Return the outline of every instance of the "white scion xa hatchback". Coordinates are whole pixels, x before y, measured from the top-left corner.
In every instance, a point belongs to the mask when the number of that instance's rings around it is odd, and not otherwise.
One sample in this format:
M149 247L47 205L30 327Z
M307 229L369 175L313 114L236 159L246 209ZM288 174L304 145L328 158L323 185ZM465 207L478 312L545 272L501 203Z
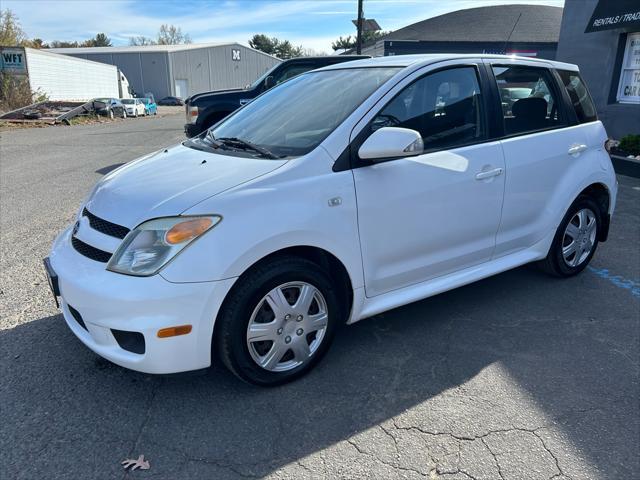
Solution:
M103 177L80 207L76 222L57 238L45 265L68 327L87 347L118 365L148 373L171 373L208 367L216 354L239 378L256 384L271 385L291 380L310 370L326 352L338 327L536 260L555 276L566 277L582 272L607 234L618 187L605 146L607 136L576 66L556 62L501 56L424 55L387 57L345 63L300 75L270 90L196 138L133 161Z

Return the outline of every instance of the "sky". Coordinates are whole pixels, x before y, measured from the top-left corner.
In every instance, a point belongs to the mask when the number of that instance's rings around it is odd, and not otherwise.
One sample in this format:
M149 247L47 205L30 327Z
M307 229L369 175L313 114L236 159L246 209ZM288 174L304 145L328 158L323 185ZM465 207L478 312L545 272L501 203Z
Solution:
M340 36L356 34L351 20L356 18L357 0L96 0L2 0L0 8L13 10L29 38L41 38L47 42L53 40L82 41L102 31L111 38L113 45L128 45L130 37L142 35L155 38L159 27L163 23L174 24L190 35L194 43L221 42L237 42L247 45L248 39L258 32L288 40L295 44L320 52L332 53L331 43ZM394 30L418 21L452 11L481 6L519 3L562 6L565 0L364 0L364 17L376 19L383 30Z

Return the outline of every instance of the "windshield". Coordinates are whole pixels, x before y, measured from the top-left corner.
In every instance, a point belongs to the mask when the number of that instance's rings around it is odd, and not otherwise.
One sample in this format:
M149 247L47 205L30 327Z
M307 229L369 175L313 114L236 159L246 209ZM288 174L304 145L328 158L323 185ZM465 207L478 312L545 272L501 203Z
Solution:
M123 99L122 102L124 104L133 104L136 102L132 99Z
M149 104L150 103L150 99L148 98L145 98L141 99L141 102L145 104Z
M216 141L227 139L241 140L267 150L278 158L303 155L314 149L368 97L400 69L386 68L358 68L322 71L316 71L296 77L270 90L256 99L212 130L201 140L205 145L216 146Z

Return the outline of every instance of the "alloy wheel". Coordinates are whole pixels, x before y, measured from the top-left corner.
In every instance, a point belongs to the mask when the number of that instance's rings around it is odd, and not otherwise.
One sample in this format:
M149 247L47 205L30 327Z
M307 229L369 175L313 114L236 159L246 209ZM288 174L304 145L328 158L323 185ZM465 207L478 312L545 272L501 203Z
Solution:
M285 283L269 291L258 303L251 316L247 327L246 342L250 354L255 363L266 370L274 372L283 372L291 370L308 362L321 345L328 326L328 313L326 301L320 290L308 283L299 281Z
M584 208L575 213L567 225L563 236L562 247L562 255L565 262L569 267L576 267L582 264L589 256L595 244L597 232L597 222L595 213L590 209Z

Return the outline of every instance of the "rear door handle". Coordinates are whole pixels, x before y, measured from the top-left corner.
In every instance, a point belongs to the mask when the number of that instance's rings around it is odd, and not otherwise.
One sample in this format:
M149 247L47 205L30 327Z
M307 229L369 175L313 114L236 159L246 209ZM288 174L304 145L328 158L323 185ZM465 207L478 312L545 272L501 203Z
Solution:
M496 168L491 170L485 171L479 173L475 175L476 180L482 180L501 175L503 171L503 168Z
M587 145L583 144L574 144L573 146L572 144L568 150L568 154L576 156L587 149Z

